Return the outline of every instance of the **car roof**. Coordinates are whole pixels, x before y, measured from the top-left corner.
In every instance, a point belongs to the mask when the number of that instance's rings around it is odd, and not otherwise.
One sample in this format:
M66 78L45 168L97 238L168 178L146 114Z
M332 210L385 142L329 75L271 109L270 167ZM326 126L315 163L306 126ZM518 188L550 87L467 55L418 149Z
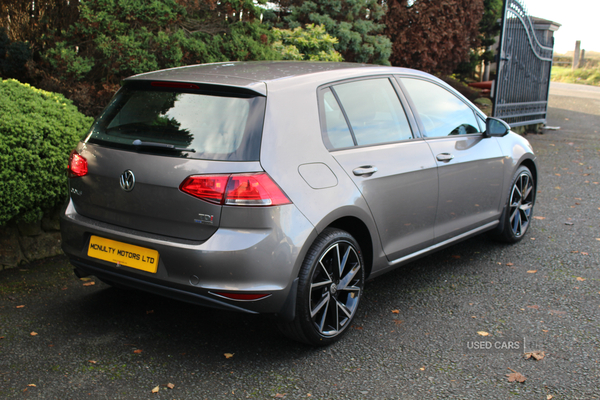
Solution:
M425 74L419 71L409 69L374 65L342 62L277 61L257 61L255 62L227 62L186 66L145 73L129 77L125 81L148 80L170 81L214 84L235 87L242 87L266 95L266 85L270 82L310 76L314 79L307 79L313 82L317 76L321 76L325 80L335 77L344 78L374 74L396 74L400 73L417 74Z

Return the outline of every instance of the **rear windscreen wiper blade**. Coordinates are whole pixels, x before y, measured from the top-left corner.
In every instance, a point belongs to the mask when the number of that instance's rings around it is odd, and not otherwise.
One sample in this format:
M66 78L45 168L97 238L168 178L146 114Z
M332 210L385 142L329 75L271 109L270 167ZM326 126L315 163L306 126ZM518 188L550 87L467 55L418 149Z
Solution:
M161 143L159 142L142 141L138 139L135 139L132 144L135 146L140 147L153 147L177 151L188 152L195 152L195 150L181 147L178 147L172 144Z

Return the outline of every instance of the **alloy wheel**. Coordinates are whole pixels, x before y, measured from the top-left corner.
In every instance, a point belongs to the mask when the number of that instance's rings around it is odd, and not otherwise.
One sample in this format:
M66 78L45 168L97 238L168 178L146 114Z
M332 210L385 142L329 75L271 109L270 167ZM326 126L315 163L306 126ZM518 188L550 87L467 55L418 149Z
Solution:
M534 191L533 190L533 182L531 177L527 172L522 172L515 181L511 192L510 201L509 220L513 235L518 238L522 236L527 230L530 220L532 211Z
M363 277L361 259L353 245L346 241L340 240L331 245L323 252L313 273L310 286L309 300L310 308L310 317L314 326L321 335L328 337L335 336L346 329L348 322L352 320L358 306L363 286Z

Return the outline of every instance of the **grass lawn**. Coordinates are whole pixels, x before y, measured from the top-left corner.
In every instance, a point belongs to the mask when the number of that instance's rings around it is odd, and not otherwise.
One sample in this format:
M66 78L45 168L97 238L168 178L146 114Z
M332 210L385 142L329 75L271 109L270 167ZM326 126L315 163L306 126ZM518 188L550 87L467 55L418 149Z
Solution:
M588 68L583 68L572 71L571 67L565 67L553 66L551 73L551 80L556 82L575 83L591 85L600 86L600 67Z

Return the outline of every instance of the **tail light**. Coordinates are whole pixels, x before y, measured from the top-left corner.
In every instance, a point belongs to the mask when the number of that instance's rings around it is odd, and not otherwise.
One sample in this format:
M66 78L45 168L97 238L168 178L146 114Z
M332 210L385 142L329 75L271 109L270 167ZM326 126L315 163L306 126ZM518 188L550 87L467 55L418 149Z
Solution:
M87 161L84 157L79 154L74 150L70 154L69 161L68 170L72 178L73 177L78 177L85 176L88 171L88 166Z
M272 180L266 173L253 173L251 174L213 175L197 175L188 177L180 186L180 190L193 196L209 202L222 205L245 206L275 206L292 203L279 187Z

